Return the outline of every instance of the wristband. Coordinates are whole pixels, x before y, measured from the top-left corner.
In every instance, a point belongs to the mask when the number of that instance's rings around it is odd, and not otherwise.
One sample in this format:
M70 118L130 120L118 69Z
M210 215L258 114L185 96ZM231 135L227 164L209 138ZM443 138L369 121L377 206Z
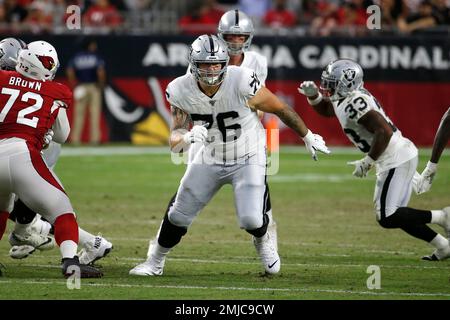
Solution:
M317 97L314 99L310 99L308 96L307 99L309 103L309 104L313 106L318 104L322 101L323 97L321 93L319 92Z

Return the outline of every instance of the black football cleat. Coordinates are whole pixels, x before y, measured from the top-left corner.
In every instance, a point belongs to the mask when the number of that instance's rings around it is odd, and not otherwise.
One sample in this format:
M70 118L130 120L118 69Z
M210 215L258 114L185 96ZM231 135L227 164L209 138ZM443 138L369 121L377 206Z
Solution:
M101 271L94 267L93 266L85 265L80 264L78 256L74 256L73 258L63 258L62 261L62 272L65 278L67 278L71 276L76 272L76 268L79 268L80 276L80 278L100 278L104 275ZM71 267L70 270L68 270L70 266Z

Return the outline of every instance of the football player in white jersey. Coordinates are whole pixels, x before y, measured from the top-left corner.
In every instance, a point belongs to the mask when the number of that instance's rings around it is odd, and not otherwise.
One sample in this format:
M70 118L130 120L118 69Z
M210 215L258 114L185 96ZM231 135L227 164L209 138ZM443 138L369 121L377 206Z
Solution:
M442 210L420 210L407 207L412 192L412 181L418 162L418 151L414 144L402 135L392 122L386 115L378 102L363 86L363 71L359 64L351 60L341 59L329 63L324 70L321 77L321 93L313 81L305 81L300 85L299 92L307 97L308 102L320 114L327 117L337 117L345 133L352 143L366 155L363 159L348 163L355 166L353 173L356 177L365 177L371 168L375 167L377 176L374 197L374 203L377 220L383 228L400 228L412 236L427 242L436 249L430 256L423 257L424 260L442 260L450 257L450 248L448 239L437 233L427 226L428 222L442 226L448 234L450 230L450 207Z
M12 247L9 253L12 258L17 259L22 259L27 257L36 250L49 250L55 247L55 243L54 238L49 235L53 234L53 228L51 224L46 221L41 219L41 216L30 209L18 198L15 202L13 210L9 216L9 219L15 222L14 230L9 234L9 241ZM101 236L94 236L79 227L79 244L82 248L82 251L78 253L81 264L89 264L103 257L110 252L112 248L112 244ZM0 70L15 70L16 64L20 50L26 48L26 44L22 40L13 38L6 38L0 41L0 51L2 54L0 58ZM61 151L61 144L52 141L53 131L49 130L43 139L46 146L42 153L44 159L48 167L53 170Z
M437 132L435 136L431 157L426 166L426 167L420 176L417 182L417 193L423 193L429 191L431 188L432 183L437 171L438 163L443 151L448 143L450 136L450 107L442 118Z
M240 227L254 236L254 244L266 273L275 275L280 269L280 258L267 231L268 220L267 211L265 133L255 110L273 113L296 132L303 139L308 150L316 157L316 151L330 153L322 138L309 130L295 111L281 101L266 88L262 86L255 72L247 68L232 66L228 66L229 58L226 46L216 36L202 35L193 42L190 49L189 60L192 73L176 78L167 87L166 96L171 106L172 116L170 143L172 151L178 152L187 148L194 142L202 142L203 146L187 169L179 188L174 202L168 209L157 235L157 239L151 247L148 260L129 271L131 275L149 276L162 274L166 255L179 242L197 215L224 184L231 184L234 194L236 211Z
M254 28L252 20L244 13L238 10L230 10L223 14L218 26L218 37L227 45L229 56L229 65L247 67L255 72L262 86L264 86L268 73L267 59L262 55L256 52L249 51L254 32ZM268 231L276 249L278 250L277 231L277 225L273 218L270 197L270 192L267 188L267 213L269 220ZM202 143L194 143L189 147L188 163L192 162L198 150L202 147ZM264 115L263 111L257 110L259 118L262 119ZM176 196L176 193L171 199L168 206L172 204ZM190 66L188 68L187 73L191 72ZM150 240L150 246L152 240Z

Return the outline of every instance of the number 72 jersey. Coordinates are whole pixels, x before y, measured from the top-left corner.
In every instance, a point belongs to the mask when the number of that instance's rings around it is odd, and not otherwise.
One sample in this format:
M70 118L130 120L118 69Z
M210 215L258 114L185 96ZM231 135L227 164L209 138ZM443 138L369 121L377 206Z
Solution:
M63 104L66 108L70 108L72 101L72 93L69 88L62 84L52 81L40 81L25 77L14 71L0 71L0 139L11 138L15 137L24 139L39 150L42 148L43 140L44 135L53 125L57 117L61 105L54 103L57 101Z
M341 125L344 132L352 143L366 155L370 150L374 139L374 134L367 130L363 125L357 122L368 112L374 110L382 115L382 116L389 124L393 130L393 134L386 149L376 162L377 171L380 172L393 168L413 158L418 154L417 149L411 141L403 136L386 114L381 106L375 98L365 88L354 92L344 99L332 103L336 115Z

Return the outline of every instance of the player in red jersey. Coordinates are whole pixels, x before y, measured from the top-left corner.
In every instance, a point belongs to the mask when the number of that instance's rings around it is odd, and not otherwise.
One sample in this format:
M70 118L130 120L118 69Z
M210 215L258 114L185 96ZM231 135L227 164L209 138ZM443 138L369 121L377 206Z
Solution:
M59 66L59 61L55 47L44 41L35 41L20 51L15 71L0 71L0 234L0 239L4 232L7 218L12 207L15 194L31 209L42 214L44 218L54 225L56 242L59 246L62 256L62 273L67 277L78 269L82 278L93 277L101 277L102 273L94 267L81 265L76 254L78 242L78 226L73 208L63 187L54 173L47 166L43 160L40 153L44 144L44 136L51 128L54 133L53 138L55 142L63 143L68 137L70 130L66 110L72 106L72 94L69 88L62 84L52 81Z

